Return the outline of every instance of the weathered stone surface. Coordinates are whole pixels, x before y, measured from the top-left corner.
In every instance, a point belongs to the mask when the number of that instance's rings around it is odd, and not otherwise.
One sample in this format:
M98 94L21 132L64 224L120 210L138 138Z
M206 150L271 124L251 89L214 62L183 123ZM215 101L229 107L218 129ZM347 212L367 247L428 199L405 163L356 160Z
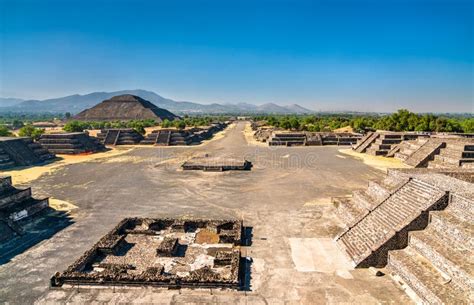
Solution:
M0 178L0 241L6 241L13 237L16 234L22 234L22 228L17 223L18 221L27 219L41 211L49 206L48 198L38 199L32 198L31 190L30 188L24 189L18 189L13 186L10 176L4 176Z
M51 280L51 286L76 285L96 285L115 286L142 285L163 286L171 288L186 287L197 287L210 288L214 287L229 288L238 288L240 284L239 272L240 268L240 249L234 246L240 245L241 233L241 222L233 220L175 219L127 218L122 221L96 244L62 273L56 273ZM204 246L195 242L196 235L202 230L215 231L219 236L218 245L214 245L219 251L213 250L212 244ZM175 230L174 226L180 226L183 230ZM229 243L231 235L233 243ZM225 237L222 241L221 236Z

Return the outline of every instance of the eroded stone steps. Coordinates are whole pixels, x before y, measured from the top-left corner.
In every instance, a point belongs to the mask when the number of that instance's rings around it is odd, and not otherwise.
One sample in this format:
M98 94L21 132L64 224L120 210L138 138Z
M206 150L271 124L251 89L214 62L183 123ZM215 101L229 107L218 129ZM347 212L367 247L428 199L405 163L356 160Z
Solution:
M434 141L428 141L421 145L419 149L413 152L404 162L406 164L415 167L421 167L426 166L428 161L432 159L435 155L439 153L441 148L442 148L446 145L442 142Z
M356 144L355 149L355 151L361 153L365 152L368 147L381 135L378 133L371 133L370 135L361 139L359 144Z
M341 244L353 261L356 266L362 263L381 248L384 244L394 237L399 232L415 220L425 211L429 209L447 195L442 191L435 188L419 180L412 179L395 192L388 198L382 202L370 212L362 216L357 222L350 224L348 228L335 239ZM382 249L384 253L378 253L383 261L383 257L389 249Z
M474 251L474 223L465 221L459 218L453 213L446 209L443 211L434 211L430 212L430 226L440 233L439 235L445 242L450 243L454 243L457 248L463 248L470 251Z
M466 297L466 292L451 283L448 278L438 271L431 263L431 262L421 255L414 249L410 246L402 250L395 250L389 252L387 268L401 278L417 295L425 304L468 304Z
M31 197L32 193L30 188L22 189L17 189L13 187L1 191L3 192L0 195L0 207L4 207L13 202L16 202L24 200Z
M429 227L422 231L409 232L409 245L426 258L439 270L440 270L446 274L458 285L464 289L474 291L474 257L471 251L458 247L453 243L448 243L444 242L438 231L431 226L427 226Z
M451 201L446 210L454 214L458 218L462 220L467 222L474 223L474 200L468 199L468 198L458 194L453 194L451 197Z
M338 215L343 221L346 224L352 223L359 219L363 215L367 212L366 209L362 208L354 203L351 198L345 197L333 197L332 202L336 208L336 211Z

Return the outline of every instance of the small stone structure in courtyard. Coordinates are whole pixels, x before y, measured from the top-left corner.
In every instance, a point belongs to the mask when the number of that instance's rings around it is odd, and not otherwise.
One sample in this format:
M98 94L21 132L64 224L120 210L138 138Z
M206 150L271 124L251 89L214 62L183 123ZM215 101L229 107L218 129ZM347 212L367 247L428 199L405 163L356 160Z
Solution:
M102 286L108 287L125 286L150 286L174 288L230 288L239 289L241 281L240 251L242 228L241 222L234 220L184 219L126 218L63 272L56 273L51 279L51 286L55 287Z
M252 166L252 162L245 160L239 160L231 158L215 157L203 156L205 157L196 157L189 160L183 163L181 167L185 170L217 171L242 170L251 170Z
M57 154L73 154L94 153L105 149L104 145L96 138L90 137L87 133L83 132L73 132L70 133L43 134L39 141L43 147L47 149L51 152Z
M406 284L417 296L422 303L435 304L465 304L472 303L472 292L474 288L474 243L472 238L474 231L474 169L391 169L383 181L370 181L367 190L355 191L351 198L345 197L333 198L333 202L337 208L337 213L346 225L341 233L336 236L335 241L356 267L387 267L396 281Z
M55 155L49 151L38 142L33 142L32 138L24 137L19 138L17 137L0 137L0 170L18 166L27 166L40 164L48 160L54 159Z
M11 176L0 176L0 242L5 242L17 235L22 235L23 231L21 223L41 211L49 207L49 202L48 198L36 199L32 197L31 188L21 189L15 188L12 184Z

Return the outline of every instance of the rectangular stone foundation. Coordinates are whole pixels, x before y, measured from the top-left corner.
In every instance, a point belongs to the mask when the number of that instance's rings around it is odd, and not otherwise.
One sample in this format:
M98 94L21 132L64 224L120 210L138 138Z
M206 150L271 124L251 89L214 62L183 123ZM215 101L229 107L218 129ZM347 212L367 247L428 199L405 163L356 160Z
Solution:
M236 289L240 287L240 250L242 225L240 221L230 220L183 219L125 218L96 244L63 272L55 274L51 279L51 287L100 286L104 287L129 286L152 286L174 288L232 288ZM175 225L183 229L176 230ZM226 238L220 238L223 233Z
M252 162L245 160L240 160L220 158L209 158L205 157L203 158L194 158L190 160L183 163L182 166L183 170L195 170L210 171L214 171L221 172L219 171L238 170L250 170L252 166Z

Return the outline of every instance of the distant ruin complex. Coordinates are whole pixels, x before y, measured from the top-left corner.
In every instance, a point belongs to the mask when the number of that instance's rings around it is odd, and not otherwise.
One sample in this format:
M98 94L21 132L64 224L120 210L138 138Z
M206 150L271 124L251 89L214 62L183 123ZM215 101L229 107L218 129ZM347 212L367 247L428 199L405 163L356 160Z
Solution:
M215 133L220 131L228 126L228 121L224 123L215 123L210 126L204 127L196 127L184 130L176 129L165 129L155 130L148 134L139 144L149 145L168 146L197 144L212 137Z
M254 132L254 136L257 141L268 143L269 146L311 146L334 145L342 146L355 144L362 136L359 134L352 133L316 132L293 132L278 130L271 128L267 129L261 128L256 128Z
M67 286L76 287L81 285L94 286L152 286L174 288L240 288L240 251L242 228L241 222L234 220L127 218L126 218L63 272L56 273L51 279L51 286L56 287L63 287Z

